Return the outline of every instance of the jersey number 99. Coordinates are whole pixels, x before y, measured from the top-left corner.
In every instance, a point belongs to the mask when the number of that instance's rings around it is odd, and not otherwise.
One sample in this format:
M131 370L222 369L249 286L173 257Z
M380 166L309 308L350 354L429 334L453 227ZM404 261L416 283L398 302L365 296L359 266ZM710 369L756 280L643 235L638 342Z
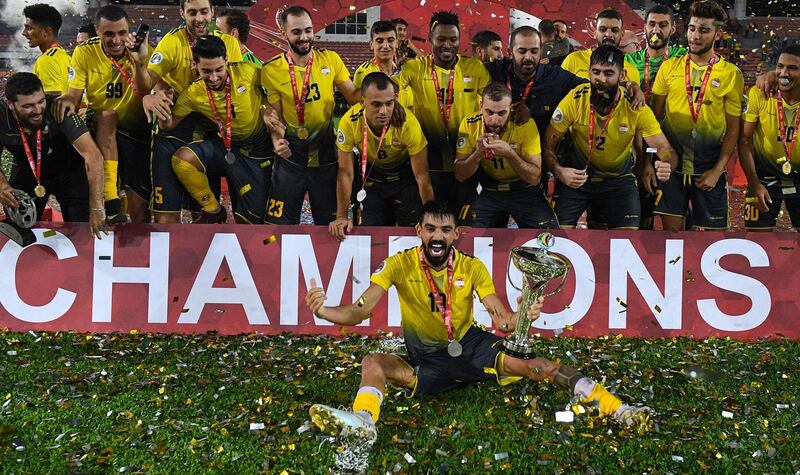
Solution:
M123 97L123 87L122 83L108 83L106 86L106 98L119 98Z

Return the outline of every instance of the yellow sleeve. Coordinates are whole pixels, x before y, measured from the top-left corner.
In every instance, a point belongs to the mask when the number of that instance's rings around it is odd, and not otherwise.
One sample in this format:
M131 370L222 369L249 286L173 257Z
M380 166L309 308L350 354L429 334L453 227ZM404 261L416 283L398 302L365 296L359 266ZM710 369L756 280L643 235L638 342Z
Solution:
M175 61L178 55L177 50L179 43L177 39L174 35L168 34L159 42L148 63L148 69L153 71L162 78L178 66Z
M34 73L38 76L42 83L44 92L56 92L61 93L63 88L64 76L62 66L56 58L51 56L43 55L35 63Z
M406 120L403 126L402 135L403 141L406 145L409 156L415 155L421 152L426 147L428 142L423 133L420 125L415 116L411 113L407 111Z
M575 74L575 60L577 52L573 52L566 56L561 64L561 68L571 73Z
M339 122L339 127L336 136L336 144L338 149L344 152L352 152L354 147L356 146L353 126L359 122L357 121L352 121L354 108L350 108L344 115Z
M369 280L387 291L393 286L396 281L397 274L400 267L400 255L390 257L383 261L371 276Z
M563 98L554 112L551 118L550 124L560 133L566 133L569 129L574 120L573 107L574 100L573 97L575 91L574 89Z
M411 83L418 64L419 60L415 58L407 61L402 65L400 73L396 78L398 84L401 89L408 87Z
M536 124L533 120L529 120L526 124L524 124L518 132L520 137L523 139L523 144L521 152L522 158L535 156L541 154L541 145L540 136Z
M475 74L476 82L476 90L479 95L483 93L484 88L488 86L491 82L491 77L487 69L482 62L478 62L477 70Z
M360 89L363 79L365 75L364 73L365 69L363 67L359 67L355 72L353 78L353 82L356 88Z
M626 79L629 81L638 85L640 84L640 75L638 70L636 66L626 61L624 64L624 67L626 71Z
M473 136L469 121L473 116L468 116L462 120L459 126L457 143L456 152L463 155L468 156L474 152L476 148L476 143L477 139Z
M745 122L757 123L761 112L761 109L766 102L763 99L762 93L758 87L754 86L749 90L746 113L745 111L744 118Z
M85 52L87 48L81 47L76 47L72 56L68 72L68 84L69 88L83 90L87 88L87 69L86 60L87 60Z
M350 80L350 76L347 68L341 58L336 52L330 51L333 57L332 59L333 67L335 70L334 79L334 83L338 85L346 82Z
M667 80L667 69L671 69L665 64L660 67L656 75L652 88L652 93L656 95L664 96L668 95L669 90ZM670 67L675 62L669 62Z
M646 138L661 134L662 132L660 125L649 106L645 105L640 110L638 114L637 127L637 134L641 135L644 138Z
M226 49L227 59L228 63L235 63L244 61L241 50L241 46L239 41L237 38L227 34L222 34L221 37L226 45Z
M195 111L191 102L191 94L193 89L190 85L190 87L185 89L179 96L177 102L173 108L172 112L174 116L183 117L188 116L191 112Z
M276 104L281 102L281 95L275 83L271 81L272 76L268 73L269 63L261 68L261 83L266 92L269 104Z
M734 67L733 81L733 85L726 95L724 96L725 106L725 113L733 116L740 117L742 114L742 102L744 87L743 75L739 69Z
M471 258L470 262L472 270L472 279L474 292L477 292L479 299L482 301L488 296L496 293L495 287L491 278L484 264L478 258Z

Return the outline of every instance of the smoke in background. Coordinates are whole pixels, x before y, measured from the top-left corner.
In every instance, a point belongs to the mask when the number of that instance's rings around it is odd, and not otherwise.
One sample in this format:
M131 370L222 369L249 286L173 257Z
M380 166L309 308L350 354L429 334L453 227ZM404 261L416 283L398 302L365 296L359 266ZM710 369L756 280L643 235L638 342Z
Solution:
M12 34L12 41L6 49L3 56L10 60L12 69L16 71L30 71L33 62L40 54L39 49L28 47L27 41L21 34L23 30L24 22L23 10L25 6L38 3L46 3L56 8L65 18L69 16L82 16L86 14L88 6L86 0L0 0L0 22L14 30ZM65 38L65 33L73 35L77 32L65 32L63 26L59 37Z

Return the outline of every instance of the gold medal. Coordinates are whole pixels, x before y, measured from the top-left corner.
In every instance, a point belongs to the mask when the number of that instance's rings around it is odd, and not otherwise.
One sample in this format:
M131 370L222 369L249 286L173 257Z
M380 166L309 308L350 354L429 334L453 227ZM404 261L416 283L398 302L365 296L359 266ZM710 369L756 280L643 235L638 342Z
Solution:
M46 190L44 186L40 184L36 184L38 185L34 188L34 192L37 197L41 198L45 196L46 194Z
M309 132L307 128L303 126L302 126L297 129L297 137L302 140L306 140L309 136Z
M786 175L787 175L791 174L792 170L792 166L790 162L788 160L784 162L782 166L782 172Z

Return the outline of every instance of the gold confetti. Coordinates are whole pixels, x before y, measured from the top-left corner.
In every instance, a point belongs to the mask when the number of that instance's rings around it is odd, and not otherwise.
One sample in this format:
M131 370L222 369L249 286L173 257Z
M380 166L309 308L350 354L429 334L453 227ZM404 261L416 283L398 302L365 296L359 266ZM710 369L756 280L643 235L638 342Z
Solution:
M267 238L263 240L263 244L266 245L268 245L277 241L277 237L273 234L274 235L271 235Z
M56 235L57 234L56 231L52 230L48 230L43 233L43 237L51 237Z

